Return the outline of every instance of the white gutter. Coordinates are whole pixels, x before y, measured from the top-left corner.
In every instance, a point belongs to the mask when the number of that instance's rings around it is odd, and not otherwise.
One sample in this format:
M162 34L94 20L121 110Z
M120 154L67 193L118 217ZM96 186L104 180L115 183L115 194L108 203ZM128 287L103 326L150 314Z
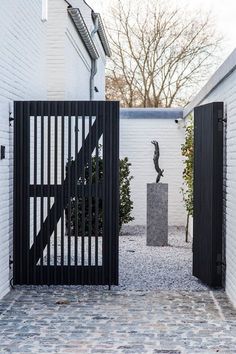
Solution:
M68 8L68 12L70 15L76 27L85 46L91 58L91 59L95 60L99 58L99 55L95 45L87 27L82 15L78 8Z
M92 12L92 16L95 21L98 21L98 34L102 45L105 53L107 57L111 57L111 51L107 37L106 33L101 17L99 13Z
M91 67L90 84L90 100L94 100L94 79L97 72L97 59L92 59ZM92 41L95 35L98 31L99 26L98 21L98 16L96 16L95 19L94 24L94 28L91 34Z

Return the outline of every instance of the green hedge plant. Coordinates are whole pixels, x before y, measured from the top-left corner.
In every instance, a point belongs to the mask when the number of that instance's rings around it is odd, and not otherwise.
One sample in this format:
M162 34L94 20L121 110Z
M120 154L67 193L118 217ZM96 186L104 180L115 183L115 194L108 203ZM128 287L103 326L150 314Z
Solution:
M185 140L184 144L182 144L181 148L182 154L184 157L184 168L183 172L184 186L182 189L183 198L185 206L187 212L186 231L186 242L188 242L189 220L190 216L193 216L193 173L194 151L194 132L193 119L191 115L187 121L185 133Z
M69 218L70 220L70 232L71 236L77 235L79 236L83 235L88 236L91 230L91 235L95 235L95 230L98 229L98 235L102 237L103 231L103 210L102 199L93 197L89 198L84 196L83 200L80 196L76 201L75 198L71 198L70 209L66 207L66 229L68 234L69 224ZM134 219L131 214L133 207L133 202L131 199L130 183L133 178L130 174L130 169L131 163L129 162L127 157L120 160L119 167L120 175L119 173L120 191L119 218L119 227L121 228L123 224L128 223ZM84 182L84 189L88 189L89 178L91 178L92 184L95 184L97 176L98 178L98 186L101 182L103 177L103 159L99 156L97 161L95 157L92 157L91 177L89 171L89 167L87 164L84 171L85 175ZM78 183L81 188L82 186L82 179L80 179ZM76 226L76 214L78 217L78 222ZM82 224L83 216L84 214L84 225ZM98 163L97 170L96 167L96 160ZM84 232L82 231L84 226ZM70 219L69 216L69 211L70 213Z

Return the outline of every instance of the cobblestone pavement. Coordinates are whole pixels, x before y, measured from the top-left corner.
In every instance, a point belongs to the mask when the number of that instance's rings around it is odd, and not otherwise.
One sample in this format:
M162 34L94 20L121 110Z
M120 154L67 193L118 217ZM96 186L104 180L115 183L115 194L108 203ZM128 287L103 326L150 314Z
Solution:
M236 312L229 303L224 292L218 291L212 292L207 290L199 292L177 291L119 291L114 288L110 291L105 288L99 290L93 287L89 289L80 287L45 287L18 287L4 298L0 303L0 352L7 353L133 353L191 354L198 353L236 353Z

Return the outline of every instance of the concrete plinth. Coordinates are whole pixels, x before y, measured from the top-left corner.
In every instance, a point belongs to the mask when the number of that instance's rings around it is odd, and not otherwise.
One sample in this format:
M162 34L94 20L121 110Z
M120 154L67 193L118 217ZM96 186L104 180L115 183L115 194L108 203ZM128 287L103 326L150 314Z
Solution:
M168 243L168 184L162 183L152 183L147 185L147 246L166 246Z

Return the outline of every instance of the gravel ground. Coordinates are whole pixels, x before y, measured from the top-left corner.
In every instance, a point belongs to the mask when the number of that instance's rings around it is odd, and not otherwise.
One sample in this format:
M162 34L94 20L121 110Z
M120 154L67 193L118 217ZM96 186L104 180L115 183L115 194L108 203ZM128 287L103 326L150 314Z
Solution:
M127 226L122 229L119 241L120 246L119 253L119 275L120 285L112 289L127 290L144 291L160 289L161 290L182 290L197 291L209 289L192 276L192 242L185 243L185 231L183 227L170 227L168 239L169 246L165 247L158 247L146 246L146 231L144 226ZM74 265L74 238L71 238L71 264ZM64 264L67 264L68 259L67 252L67 238L65 238L64 253ZM102 264L102 244L99 240L99 265ZM95 265L94 251L95 243L92 238L92 265ZM87 242L85 239L85 264L88 264ZM51 265L54 261L53 251L54 246L52 237L51 250ZM46 266L47 263L47 249L45 249L44 262ZM58 247L58 254L60 254L60 236L57 243ZM78 249L81 249L80 238L78 241ZM58 260L58 264L62 263L59 255ZM80 255L78 255L78 262L80 262ZM98 289L104 287L95 287Z
M209 289L192 276L192 242L185 243L184 228L173 227L169 229L169 246L165 247L158 247L146 246L145 228L141 227L134 228L122 230L122 236L120 236L120 285L116 289L125 290L153 290L157 289L166 290L182 290L197 291ZM128 236L128 232L133 234Z

